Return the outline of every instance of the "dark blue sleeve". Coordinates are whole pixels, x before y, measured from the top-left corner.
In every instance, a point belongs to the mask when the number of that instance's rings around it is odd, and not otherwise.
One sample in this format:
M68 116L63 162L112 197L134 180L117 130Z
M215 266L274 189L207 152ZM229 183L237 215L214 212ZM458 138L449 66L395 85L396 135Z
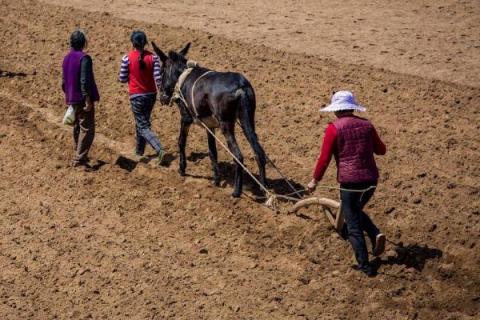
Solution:
M92 86L93 73L92 60L90 56L86 55L81 59L80 85L82 94L84 98L89 97Z

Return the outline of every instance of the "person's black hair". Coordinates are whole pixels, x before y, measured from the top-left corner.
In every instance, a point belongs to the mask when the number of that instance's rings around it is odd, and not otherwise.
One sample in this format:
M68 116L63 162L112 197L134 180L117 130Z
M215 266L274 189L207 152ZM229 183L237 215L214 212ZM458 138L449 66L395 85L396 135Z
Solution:
M145 69L146 65L144 61L144 48L147 43L147 39L146 34L142 31L134 31L131 36L131 40L133 47L140 51L140 55L138 59L139 63L141 69Z
M351 113L355 112L354 111L353 109L348 109L344 110L340 110L335 112L339 114L341 115Z
M70 39L70 46L75 50L80 50L84 48L86 44L86 38L84 32L80 30L76 30L71 34Z

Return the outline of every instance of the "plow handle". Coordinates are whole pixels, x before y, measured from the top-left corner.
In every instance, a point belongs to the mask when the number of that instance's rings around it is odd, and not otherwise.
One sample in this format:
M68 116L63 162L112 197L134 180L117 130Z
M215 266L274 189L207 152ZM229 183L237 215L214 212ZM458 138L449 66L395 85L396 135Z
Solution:
M311 205L319 205L323 207L325 215L334 228L339 232L340 232L343 226L344 222L343 215L341 212L341 208L340 203L334 200L326 198L311 197L311 198L304 199L297 202L290 211L291 213L295 213L302 208L307 207ZM335 215L331 214L336 211Z

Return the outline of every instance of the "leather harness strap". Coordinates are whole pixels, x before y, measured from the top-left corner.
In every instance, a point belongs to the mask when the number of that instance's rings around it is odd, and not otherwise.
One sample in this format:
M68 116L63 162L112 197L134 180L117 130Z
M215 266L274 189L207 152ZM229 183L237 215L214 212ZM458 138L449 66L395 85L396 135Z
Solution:
M171 99L170 106L176 99L180 99L185 105L188 110L188 104L182 92L182 88L184 83L186 79L197 65L197 63L192 61L187 61L187 68L183 71L178 80L175 86L174 92ZM198 81L208 74L215 71L209 70L197 78L193 84L191 91L191 95L192 108L196 118L198 118L198 114L195 103L194 98L194 90L196 85Z
M198 114L195 103L194 97L194 93L195 87L198 81L208 74L213 72L215 72L211 70L204 73L199 77L196 79L192 87L191 92L191 97L192 107L196 117L198 118Z

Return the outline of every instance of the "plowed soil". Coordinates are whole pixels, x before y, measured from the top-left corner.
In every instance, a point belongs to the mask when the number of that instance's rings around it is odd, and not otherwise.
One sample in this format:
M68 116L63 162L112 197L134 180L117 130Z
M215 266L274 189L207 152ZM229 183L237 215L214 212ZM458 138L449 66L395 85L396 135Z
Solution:
M480 311L480 138L480 87L360 65L228 39L201 31L123 19L108 13L90 12L27 0L0 0L0 233L0 319L477 319ZM329 115L319 115L317 108L328 101L332 90L347 88L355 92L389 148L386 156L377 159L382 172L379 187L367 210L391 242L384 257L376 261L380 275L370 279L355 271L350 245L338 237L315 208L304 210L302 216L289 214L287 202L274 212L247 196L257 192L252 182L246 178L246 195L239 199L231 199L231 161L224 151L219 152L223 176L222 187L212 187L205 132L199 128L192 128L188 143L189 159L186 178L179 177L176 146L179 118L176 108L156 106L153 126L171 153L168 166L160 169L149 163L136 162L129 157L134 145L134 125L125 88L116 81L121 55L129 49L129 34L140 27L164 49L175 49L192 40L190 57L215 70L242 71L251 81L258 95L257 126L259 137L271 159L298 185L308 182ZM68 166L73 154L70 128L60 124L65 108L60 87L62 57L68 49L68 35L78 25L89 31L89 48L102 98L96 109L97 134L91 156L96 172L86 172ZM277 192L288 192L280 177L269 167L269 182ZM240 139L247 165L256 172L252 153L244 139ZM322 185L336 186L334 166L330 167ZM337 192L321 189L316 194L337 199Z
M341 1L323 0L244 0L240 1L220 0L149 1L137 0L120 1L104 0L69 0L41 0L44 2L102 12L107 11L114 16L204 31L232 39L266 46L289 52L303 53L350 63L368 65L399 72L475 86L480 82L480 17L480 3L476 0L405 0L401 1L391 0L374 1L364 0L345 0Z

